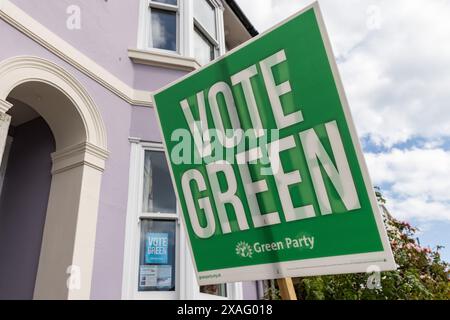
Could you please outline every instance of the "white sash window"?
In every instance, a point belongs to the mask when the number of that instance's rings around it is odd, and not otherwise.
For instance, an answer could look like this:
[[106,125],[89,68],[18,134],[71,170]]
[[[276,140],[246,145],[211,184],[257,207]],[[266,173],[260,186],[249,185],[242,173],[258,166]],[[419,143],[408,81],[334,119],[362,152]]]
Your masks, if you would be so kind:
[[185,234],[179,219],[179,212],[173,187],[162,144],[144,143],[137,141],[132,141],[127,219],[122,298],[127,299],[169,299],[242,299],[242,284],[228,284],[200,287],[197,284]]
[[184,57],[194,58],[202,65],[206,64],[225,52],[225,42],[223,18],[223,6],[220,0],[141,0],[141,9],[139,26],[138,49],[163,54],[177,54]]

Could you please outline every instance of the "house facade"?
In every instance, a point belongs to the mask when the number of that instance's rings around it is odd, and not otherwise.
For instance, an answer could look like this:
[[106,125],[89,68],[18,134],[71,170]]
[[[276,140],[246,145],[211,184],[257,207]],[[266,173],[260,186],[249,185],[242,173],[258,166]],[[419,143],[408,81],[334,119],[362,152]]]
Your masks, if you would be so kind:
[[[261,294],[260,285],[252,282],[198,287],[182,227],[151,99],[151,92],[198,68],[248,40],[257,33],[234,1],[210,0],[46,0],[40,1],[18,0],[0,0],[0,299],[258,299]],[[156,258],[147,255],[152,237],[164,241],[164,252]]]

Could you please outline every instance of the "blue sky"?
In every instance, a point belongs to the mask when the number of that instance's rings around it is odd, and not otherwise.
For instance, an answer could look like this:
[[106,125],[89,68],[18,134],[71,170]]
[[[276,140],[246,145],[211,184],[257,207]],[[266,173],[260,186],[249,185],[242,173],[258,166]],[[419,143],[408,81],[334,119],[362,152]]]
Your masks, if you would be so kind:
[[[319,0],[355,122],[364,150],[370,174],[374,184],[381,187],[388,201],[387,207],[397,219],[409,222],[421,230],[418,235],[422,245],[430,246],[445,245],[442,255],[446,261],[450,261],[450,22],[450,0],[371,0]],[[307,0],[257,0],[257,7],[254,0],[236,0],[261,33],[312,2]]]

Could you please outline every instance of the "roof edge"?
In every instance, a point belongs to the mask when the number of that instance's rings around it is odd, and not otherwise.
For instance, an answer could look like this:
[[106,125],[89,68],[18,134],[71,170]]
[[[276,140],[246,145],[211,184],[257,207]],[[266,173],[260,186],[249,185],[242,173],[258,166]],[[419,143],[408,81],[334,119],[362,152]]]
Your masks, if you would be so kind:
[[259,33],[242,10],[235,0],[225,0],[225,1],[244,26],[252,37],[259,35]]

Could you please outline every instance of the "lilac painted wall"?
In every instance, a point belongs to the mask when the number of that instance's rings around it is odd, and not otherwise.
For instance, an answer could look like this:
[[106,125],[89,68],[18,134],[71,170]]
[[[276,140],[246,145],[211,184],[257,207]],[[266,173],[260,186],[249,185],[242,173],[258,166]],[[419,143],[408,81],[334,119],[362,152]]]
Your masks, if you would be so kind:
[[162,140],[160,135],[157,121],[157,117],[153,108],[137,107],[132,107],[132,118],[130,132],[130,136],[134,138],[138,138],[144,141],[160,143]]
[[152,91],[159,89],[167,85],[186,74],[186,72],[149,66],[135,64],[134,67],[135,74],[134,83],[134,88],[139,90],[143,90]]
[[[122,1],[112,0],[108,1],[102,0],[89,1],[83,0],[44,0],[40,1],[20,0],[12,0],[12,2],[59,36],[71,44],[127,83],[132,85],[133,79],[133,72],[132,63],[128,58],[127,48],[137,47],[138,14],[139,0],[132,0]],[[68,7],[73,5],[78,6],[81,10],[81,30],[68,30],[66,22],[70,15],[67,11]]]
[[51,161],[50,154],[55,151],[55,143],[50,129],[42,118],[38,118],[13,129],[13,142],[10,153],[3,191],[0,200],[0,299],[32,299],[37,271],[51,181]]

